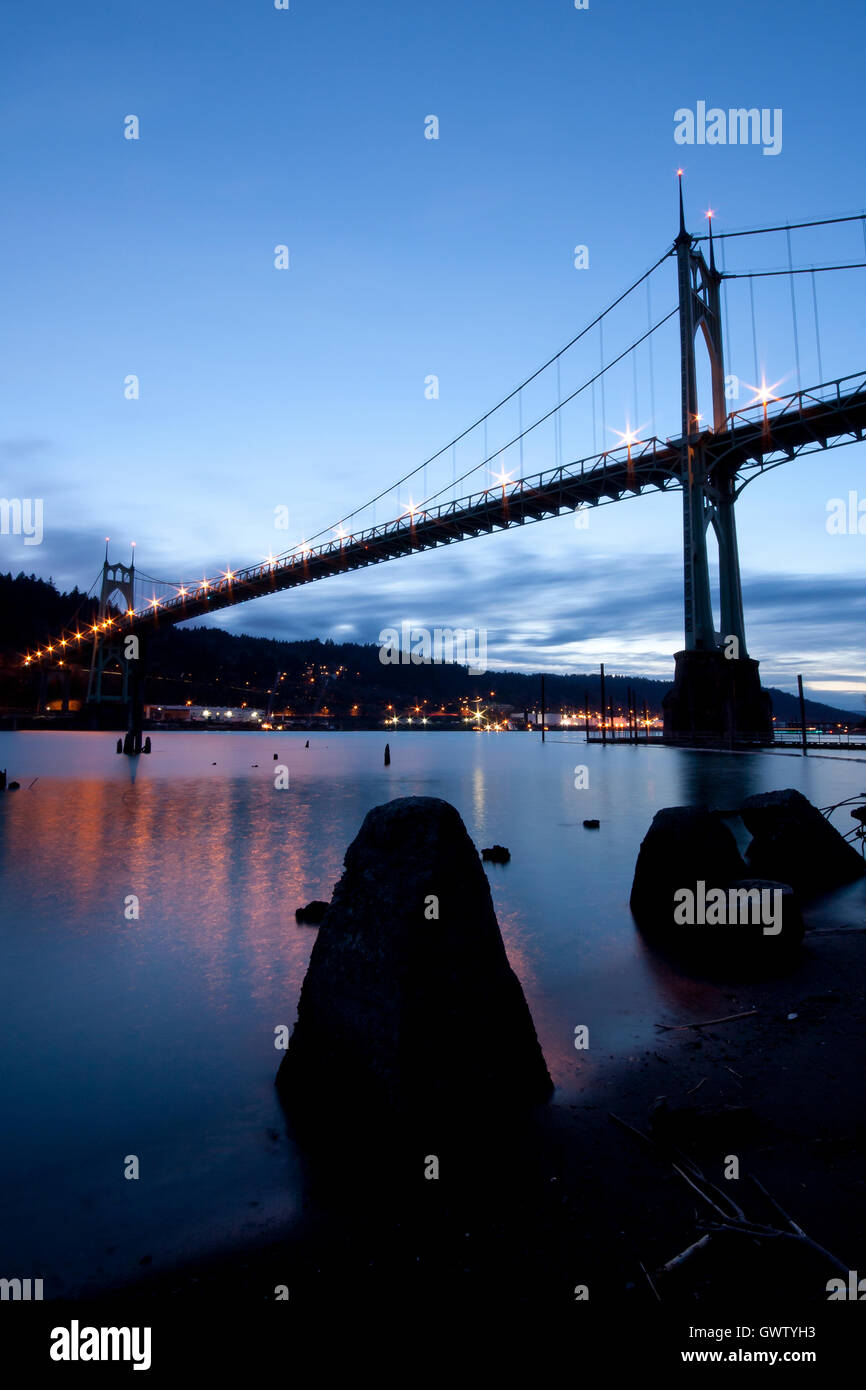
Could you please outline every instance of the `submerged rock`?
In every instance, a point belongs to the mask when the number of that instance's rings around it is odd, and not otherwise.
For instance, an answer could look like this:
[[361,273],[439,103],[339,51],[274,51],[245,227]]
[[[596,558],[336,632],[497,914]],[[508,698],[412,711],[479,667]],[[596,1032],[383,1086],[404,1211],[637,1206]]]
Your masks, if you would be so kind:
[[788,883],[764,879],[748,878],[732,882],[728,889],[728,899],[737,903],[734,914],[743,941],[759,943],[762,937],[792,947],[802,941],[805,928],[799,897]]
[[320,925],[329,907],[329,903],[319,900],[313,900],[304,907],[296,908],[295,917],[297,922],[313,925]]
[[510,861],[511,855],[509,850],[505,847],[495,843],[492,847],[483,848],[481,852],[482,860],[486,862],[501,863],[506,863]]
[[300,997],[297,1021],[276,1081],[287,1107],[324,1118],[333,1105],[389,1114],[413,1112],[423,1117],[458,1115],[477,1105],[515,1110],[545,1102],[553,1088],[520,984],[508,961],[481,862],[456,808],[438,798],[408,797],[371,809],[345,857],[345,869],[329,907],[327,927],[316,939]]
[[743,821],[753,838],[746,852],[751,872],[764,877],[785,881],[806,897],[829,891],[862,876],[866,870],[866,863],[857,851],[805,796],[794,788],[751,796],[744,802],[740,813]]
[[804,924],[798,895],[787,881],[751,877],[724,816],[705,807],[666,808],[657,813],[639,851],[631,895],[632,913],[646,935],[679,955],[704,965],[741,967],[752,962],[763,967],[777,959],[787,959],[803,939]]
[[704,806],[664,808],[657,812],[639,850],[630,898],[631,909],[636,919],[645,930],[665,930],[674,926],[675,893],[683,888],[697,892],[698,881],[708,889],[727,888],[734,880],[745,878],[749,872],[731,831],[720,815]]

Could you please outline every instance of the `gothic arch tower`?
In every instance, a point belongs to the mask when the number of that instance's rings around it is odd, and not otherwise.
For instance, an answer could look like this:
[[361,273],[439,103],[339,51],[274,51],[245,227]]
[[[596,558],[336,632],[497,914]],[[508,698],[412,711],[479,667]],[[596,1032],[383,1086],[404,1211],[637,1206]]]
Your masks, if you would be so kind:
[[[104,637],[101,632],[94,632],[87,695],[88,704],[127,703],[129,699],[129,662],[126,658],[122,636],[110,629]],[[114,564],[109,561],[107,543],[100,593],[97,623],[102,624],[112,616],[112,599],[118,594],[123,604],[123,613],[134,609],[134,559],[127,565],[122,563]],[[120,690],[109,694],[102,683],[105,671],[119,667],[121,678]]]
[[[772,715],[769,697],[761,688],[757,664],[747,654],[735,517],[735,472],[708,471],[706,443],[711,437],[728,429],[725,392],[724,351],[720,289],[722,278],[716,267],[710,222],[710,264],[685,226],[681,173],[679,196],[679,231],[674,245],[677,261],[680,331],[682,430],[681,442],[681,472],[683,491],[684,593],[685,649],[675,654],[675,684],[664,700],[665,735],[674,739],[723,738],[730,742],[741,736],[772,742]],[[704,426],[698,399],[695,339],[701,331],[709,357],[713,429]],[[706,533],[711,525],[718,545],[719,569],[720,632],[714,626]]]

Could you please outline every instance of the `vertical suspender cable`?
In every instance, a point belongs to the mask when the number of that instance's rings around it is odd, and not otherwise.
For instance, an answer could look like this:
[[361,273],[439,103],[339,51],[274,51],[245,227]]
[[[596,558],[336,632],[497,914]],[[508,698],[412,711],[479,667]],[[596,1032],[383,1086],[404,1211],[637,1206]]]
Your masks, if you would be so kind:
[[[723,279],[722,289],[724,316],[725,358],[728,365],[732,363],[733,357],[730,331],[727,281]],[[723,277],[725,272],[725,239],[721,238],[721,260]]]
[[799,342],[796,303],[792,259],[790,226],[786,230],[787,242],[792,313],[794,340],[797,387],[799,391],[802,386],[800,366]]
[[518,412],[519,434],[519,466],[520,476],[523,477],[524,473],[523,467],[524,451],[523,427],[522,390],[522,386],[518,392]]
[[812,289],[813,309],[815,325],[817,356],[818,362],[819,382],[823,383],[823,372],[818,307],[817,303],[816,282],[815,272],[812,270],[811,279]]
[[639,424],[640,416],[639,408],[638,385],[637,358],[637,351],[632,352],[633,378],[634,410],[634,417],[632,423],[632,429],[637,429]]
[[556,365],[557,395],[558,408],[555,418],[555,435],[556,467],[562,467],[562,419],[561,410],[562,400],[561,377],[561,358],[557,356]]
[[601,404],[602,426],[602,452],[605,452],[606,434],[606,417],[605,394],[604,361],[603,322],[603,316],[599,322],[600,344],[600,366],[601,370],[600,381]]
[[759,368],[756,329],[756,321],[754,295],[754,280],[749,278],[749,287],[751,314],[751,322],[754,362],[755,387],[758,388],[761,384],[761,380]]
[[[651,400],[652,422],[653,433],[656,433],[656,417],[653,348],[653,339],[651,333],[647,340],[649,353],[649,371]],[[652,328],[651,287],[651,278],[647,278],[647,304],[648,328]]]

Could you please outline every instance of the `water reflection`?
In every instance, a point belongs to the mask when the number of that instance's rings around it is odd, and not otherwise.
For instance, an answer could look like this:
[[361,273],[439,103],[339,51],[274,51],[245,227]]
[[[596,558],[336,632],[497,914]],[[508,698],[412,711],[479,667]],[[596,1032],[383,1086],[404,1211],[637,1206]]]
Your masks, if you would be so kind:
[[[638,845],[660,806],[698,802],[728,807],[755,792],[794,784],[820,806],[854,793],[864,785],[864,763],[756,755],[742,757],[623,746],[606,748],[518,735],[392,734],[392,766],[383,768],[383,735],[263,735],[158,734],[152,755],[134,761],[115,755],[112,735],[0,734],[0,761],[23,788],[0,799],[0,989],[10,1048],[0,1080],[0,1107],[16,1143],[0,1150],[3,1258],[8,1268],[77,1285],[134,1271],[143,1254],[162,1261],[292,1219],[303,1196],[296,1155],[286,1141],[274,1090],[274,1027],[292,1022],[315,931],[294,924],[296,906],[331,894],[347,847],[370,807],[400,795],[440,795],[455,803],[478,847],[495,841],[510,846],[511,864],[490,867],[489,882],[510,960],[523,985],[562,1104],[589,1097],[598,1072],[654,1037],[656,1021],[729,1012],[722,987],[683,976],[646,947],[632,923],[627,900]],[[122,1157],[139,1152],[147,1184],[124,1184],[118,1177]],[[274,752],[291,769],[289,790],[274,787]],[[574,1028],[590,1027],[591,1049],[574,1051]],[[140,900],[139,919],[125,920],[124,901],[132,893]],[[575,764],[589,766],[589,788],[575,788]],[[601,819],[600,832],[582,828],[589,817]]]

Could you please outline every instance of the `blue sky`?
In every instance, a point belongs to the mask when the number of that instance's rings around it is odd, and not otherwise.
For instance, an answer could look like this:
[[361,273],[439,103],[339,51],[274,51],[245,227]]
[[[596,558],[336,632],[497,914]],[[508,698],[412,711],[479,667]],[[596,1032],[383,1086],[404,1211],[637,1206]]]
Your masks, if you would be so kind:
[[[544,362],[665,251],[676,233],[675,167],[685,166],[689,225],[697,232],[710,205],[719,231],[863,210],[862,57],[866,20],[844,0],[731,1],[723,7],[594,0],[581,12],[568,0],[393,3],[316,0],[168,3],[6,7],[0,61],[3,323],[0,333],[0,480],[4,497],[43,497],[46,533],[39,548],[0,536],[0,565],[87,587],[98,571],[106,534],[118,556],[135,539],[140,569],[178,582],[253,562],[321,531],[436,451]],[[604,659],[611,670],[666,675],[682,639],[680,503],[678,495],[641,498],[594,512],[585,531],[569,517],[398,562],[239,608],[219,620],[236,631],[371,640],[399,622],[486,628],[490,666],[581,670]],[[791,688],[800,670],[816,695],[861,709],[866,691],[866,536],[827,534],[827,501],[866,490],[862,444],[800,460],[748,485],[737,508],[749,643],[766,683]],[[628,423],[665,437],[679,431],[676,335],[661,330],[654,345],[655,414],[651,410],[647,351],[639,359],[637,421],[631,365],[610,378],[595,440],[612,448]],[[817,276],[823,378],[864,368],[864,271]],[[782,109],[782,152],[768,157],[758,145],[677,146],[673,112],[697,105]],[[788,279],[755,281],[759,361],[769,380],[796,384]],[[861,223],[791,236],[795,264],[866,260]],[[748,283],[730,287],[728,371],[755,380]],[[728,269],[782,268],[787,262],[784,236],[727,243]],[[819,381],[809,276],[796,284],[802,385]],[[604,345],[608,357],[648,327],[644,289],[616,313]],[[589,396],[563,419],[564,461],[595,452]],[[592,337],[562,362],[563,387],[597,365],[599,342]],[[525,469],[556,464],[556,440],[550,429],[526,442]],[[672,262],[652,277],[654,318],[674,305]],[[550,373],[524,395],[524,423],[555,397]],[[419,480],[377,506],[380,522],[425,495]],[[478,434],[457,452],[459,473],[483,458]],[[451,481],[451,454],[429,471],[427,493]],[[289,246],[290,269],[274,269],[274,246]],[[124,140],[124,117],[138,115],[140,139]],[[274,530],[274,508],[288,507],[289,530]],[[575,245],[588,247],[589,268],[574,269]],[[128,375],[139,377],[139,400],[123,396]],[[439,139],[424,139],[427,116],[439,118]],[[507,431],[518,419],[514,410],[489,429]],[[439,378],[438,400],[424,395],[431,374]]]

